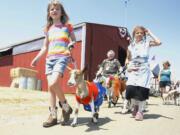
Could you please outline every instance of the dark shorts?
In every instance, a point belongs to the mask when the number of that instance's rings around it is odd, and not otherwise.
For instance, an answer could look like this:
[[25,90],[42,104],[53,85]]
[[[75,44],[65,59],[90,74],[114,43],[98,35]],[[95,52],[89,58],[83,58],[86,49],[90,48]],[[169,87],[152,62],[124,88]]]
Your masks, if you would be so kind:
[[126,88],[126,99],[129,100],[132,98],[137,100],[142,101],[149,99],[149,89],[144,87],[138,86],[128,85]]
[[165,88],[167,86],[171,86],[171,82],[169,81],[160,81],[159,84],[160,89],[161,88]]

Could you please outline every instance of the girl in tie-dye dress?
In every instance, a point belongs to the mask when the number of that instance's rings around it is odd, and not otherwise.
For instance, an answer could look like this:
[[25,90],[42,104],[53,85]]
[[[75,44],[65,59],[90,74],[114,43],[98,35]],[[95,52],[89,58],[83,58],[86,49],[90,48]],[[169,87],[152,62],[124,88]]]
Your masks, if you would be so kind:
[[[149,95],[150,82],[151,74],[148,61],[149,57],[149,50],[152,46],[156,46],[161,44],[160,40],[153,35],[150,31],[141,26],[136,26],[133,31],[132,37],[132,41],[128,48],[127,55],[127,59],[126,63],[128,64],[127,72],[128,70],[128,76],[126,94],[126,99],[131,101],[134,107],[132,112],[133,118],[134,116],[136,120],[143,120],[143,112],[142,114],[144,103],[145,105],[145,100],[148,99]],[[146,37],[149,36],[150,38]]]

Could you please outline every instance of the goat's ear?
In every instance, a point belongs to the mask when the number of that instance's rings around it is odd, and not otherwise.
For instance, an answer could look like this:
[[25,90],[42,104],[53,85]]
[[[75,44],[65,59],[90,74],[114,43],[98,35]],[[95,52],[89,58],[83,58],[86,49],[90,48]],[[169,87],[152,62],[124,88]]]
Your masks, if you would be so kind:
[[87,69],[87,66],[85,66],[82,71],[83,75]]

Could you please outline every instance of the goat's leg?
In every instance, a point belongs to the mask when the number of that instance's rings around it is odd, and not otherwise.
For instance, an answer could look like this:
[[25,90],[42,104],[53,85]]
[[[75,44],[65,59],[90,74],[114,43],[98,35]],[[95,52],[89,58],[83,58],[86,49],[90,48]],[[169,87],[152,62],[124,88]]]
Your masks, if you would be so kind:
[[92,101],[90,103],[91,111],[92,117],[92,121],[93,123],[97,123],[98,122],[97,118],[98,120],[98,114],[99,113],[95,112],[94,99],[92,99]]
[[120,94],[122,99],[124,99],[123,92],[121,90]]
[[72,127],[75,127],[77,124],[78,113],[80,104],[77,102],[76,105],[76,109],[74,111],[74,115],[73,122],[71,124]]
[[176,99],[176,100],[178,107],[180,104],[180,95],[179,91]]
[[107,99],[108,103],[108,108],[112,107],[111,106],[112,100],[112,93],[113,95],[112,90],[113,89],[109,88],[107,90],[108,94],[107,92],[108,101]]
[[130,102],[126,99],[124,99],[123,106],[123,108],[121,112],[123,114],[127,113],[129,111],[128,108],[128,102]]

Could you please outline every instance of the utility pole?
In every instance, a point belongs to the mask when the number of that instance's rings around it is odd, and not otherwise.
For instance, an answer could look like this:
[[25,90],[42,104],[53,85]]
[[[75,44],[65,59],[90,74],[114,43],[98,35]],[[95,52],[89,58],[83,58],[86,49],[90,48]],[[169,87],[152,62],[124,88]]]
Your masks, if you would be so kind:
[[123,0],[124,2],[125,7],[124,12],[124,26],[127,27],[127,12],[128,2],[129,4],[130,0]]

